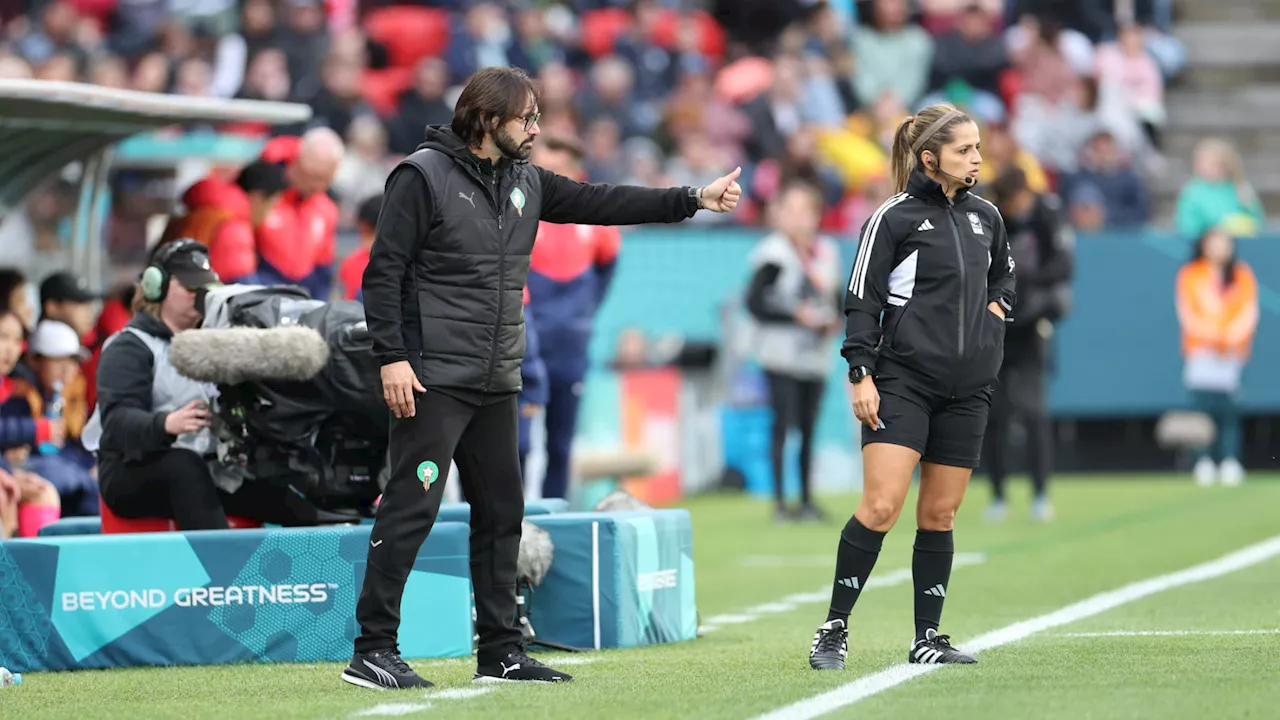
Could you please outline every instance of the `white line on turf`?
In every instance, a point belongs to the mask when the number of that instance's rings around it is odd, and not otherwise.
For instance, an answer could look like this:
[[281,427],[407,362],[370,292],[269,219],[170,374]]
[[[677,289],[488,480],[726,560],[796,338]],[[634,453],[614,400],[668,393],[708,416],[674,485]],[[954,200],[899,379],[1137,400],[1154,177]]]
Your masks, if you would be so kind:
[[[831,593],[830,586],[817,591],[793,594],[776,601],[760,604],[746,609],[739,613],[710,616],[699,629],[701,633],[713,632],[726,625],[744,624],[757,620],[766,615],[779,614],[795,610],[798,606],[830,601]],[[898,569],[877,575],[873,575],[867,584],[867,588],[885,588],[908,583],[912,580],[911,569]],[[985,561],[985,556],[979,553],[957,553],[953,560],[953,569],[966,566],[979,564]],[[834,566],[834,558],[827,557],[827,563]]]
[[432,707],[431,703],[395,703],[381,705],[354,713],[353,717],[376,717],[399,716],[406,715],[422,711]]
[[1120,637],[1172,637],[1195,636],[1237,636],[1260,635],[1280,635],[1280,629],[1257,629],[1253,630],[1175,630],[1153,631],[1117,631],[1095,632],[1065,633],[1054,634],[1058,637],[1089,638]]
[[[423,696],[427,701],[416,703],[391,703],[379,705],[356,712],[351,717],[402,716],[432,708],[432,700],[464,700],[480,696],[493,691],[495,686],[475,688],[450,688],[427,691]],[[600,660],[598,656],[566,656],[548,659],[547,664],[554,666],[571,666],[588,664]],[[420,667],[430,667],[456,663],[463,660],[473,660],[473,658],[449,658],[415,664]]]
[[[1176,572],[1147,579],[1096,595],[1053,612],[1016,623],[982,635],[962,645],[963,650],[976,653],[1022,640],[1040,632],[1091,617],[1157,593],[1183,586],[1202,582],[1261,563],[1280,554],[1280,535],[1214,560]],[[832,690],[759,716],[753,720],[806,720],[818,717],[860,701],[941,667],[941,665],[920,665],[900,664],[860,678]]]
[[429,699],[466,699],[486,694],[492,691],[493,687],[481,687],[479,688],[453,688],[429,691],[424,696]]

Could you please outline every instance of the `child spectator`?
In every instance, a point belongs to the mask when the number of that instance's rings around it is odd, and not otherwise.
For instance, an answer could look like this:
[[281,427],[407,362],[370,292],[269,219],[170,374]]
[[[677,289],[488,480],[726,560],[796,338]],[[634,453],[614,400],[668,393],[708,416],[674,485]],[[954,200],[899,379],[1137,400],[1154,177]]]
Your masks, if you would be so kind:
[[[57,520],[61,512],[58,492],[51,483],[31,472],[14,468],[5,458],[0,458],[0,539],[8,539],[16,534],[21,537],[34,537],[41,528]],[[36,433],[35,423],[30,417],[9,416],[4,400],[10,395],[12,382],[9,377],[17,364],[22,352],[24,329],[20,318],[11,310],[4,310],[0,315],[0,450],[21,446],[28,436],[34,437]],[[55,427],[46,432],[59,429]]]
[[[79,365],[87,356],[74,329],[61,322],[46,320],[38,324],[30,339],[30,353],[35,379],[17,379],[11,384],[9,396],[0,407],[0,414],[16,421],[30,417],[34,435],[24,446],[8,449],[10,463],[33,472],[51,482],[58,491],[66,516],[98,515],[98,487],[93,473],[94,459],[80,444],[80,436],[89,414],[85,396],[85,381]],[[47,409],[54,400],[54,387],[61,387],[61,409],[59,418],[47,417]]]

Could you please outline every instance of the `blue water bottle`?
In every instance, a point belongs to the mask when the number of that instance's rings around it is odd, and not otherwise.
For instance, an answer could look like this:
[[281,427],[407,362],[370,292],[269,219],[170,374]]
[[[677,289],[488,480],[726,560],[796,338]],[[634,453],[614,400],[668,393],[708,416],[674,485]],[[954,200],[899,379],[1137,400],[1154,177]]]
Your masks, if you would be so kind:
[[[61,382],[55,382],[53,385],[53,391],[45,413],[45,417],[51,420],[58,420],[62,419],[64,402],[63,395],[63,387]],[[39,448],[39,453],[43,455],[56,454],[60,451],[59,447],[50,442],[41,442]]]

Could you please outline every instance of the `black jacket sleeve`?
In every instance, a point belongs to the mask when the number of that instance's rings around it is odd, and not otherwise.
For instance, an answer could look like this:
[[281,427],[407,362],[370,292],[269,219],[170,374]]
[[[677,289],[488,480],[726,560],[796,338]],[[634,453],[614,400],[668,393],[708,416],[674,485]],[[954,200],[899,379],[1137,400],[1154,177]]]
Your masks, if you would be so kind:
[[119,334],[102,352],[99,363],[97,381],[97,398],[103,430],[100,449],[120,453],[127,458],[139,459],[150,453],[159,452],[170,446],[177,438],[164,430],[166,413],[152,411],[152,391],[154,372],[154,356],[142,340],[125,331]]
[[633,186],[581,183],[533,165],[539,176],[543,195],[541,220],[553,223],[595,225],[632,225],[652,223],[676,223],[692,217],[698,209],[696,199],[689,198],[688,187],[657,189]]
[[1075,244],[1073,230],[1062,220],[1060,203],[1054,196],[1041,197],[1037,216],[1036,237],[1040,260],[1034,273],[1019,273],[1018,278],[1024,287],[1040,285],[1052,285],[1069,281],[1074,273],[1074,248]]
[[411,336],[418,322],[416,313],[405,313],[405,302],[416,302],[416,298],[404,298],[405,279],[412,270],[413,257],[430,227],[434,213],[432,197],[426,178],[413,166],[401,166],[392,172],[387,182],[383,202],[369,259],[362,281],[362,288],[367,327],[373,344],[373,352],[381,366],[408,359],[410,349],[406,344],[406,335]]
[[1015,282],[1015,263],[1011,256],[1004,222],[1000,214],[995,212],[994,224],[995,232],[991,248],[991,262],[989,267],[987,283],[988,291],[988,302],[999,302],[1008,314],[1012,312],[1016,301]]
[[794,322],[793,315],[771,306],[768,302],[768,292],[777,280],[781,272],[781,268],[776,264],[769,263],[763,265],[754,273],[749,284],[746,299],[746,306],[748,310],[755,319],[762,322]]
[[857,253],[844,298],[844,308],[846,316],[846,335],[841,352],[851,368],[862,366],[874,371],[882,330],[880,322],[887,295],[889,277],[891,273],[897,245],[889,219],[878,212],[864,223]]

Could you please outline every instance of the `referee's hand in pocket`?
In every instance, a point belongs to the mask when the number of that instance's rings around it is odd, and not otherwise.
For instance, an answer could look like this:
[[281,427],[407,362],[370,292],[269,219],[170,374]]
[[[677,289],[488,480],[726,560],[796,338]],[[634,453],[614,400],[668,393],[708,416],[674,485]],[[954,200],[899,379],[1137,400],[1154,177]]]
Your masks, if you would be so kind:
[[861,422],[874,431],[884,428],[878,416],[878,412],[880,404],[880,397],[871,376],[863,378],[853,386],[854,408],[855,417]]
[[391,363],[381,367],[381,377],[384,394],[384,399],[396,418],[413,417],[416,413],[416,406],[414,392],[425,392],[425,388],[420,383],[408,360]]

